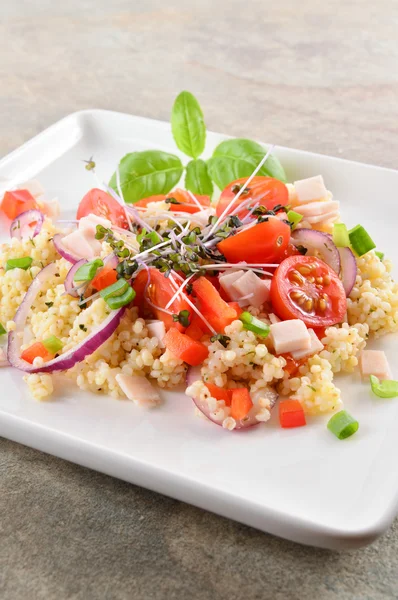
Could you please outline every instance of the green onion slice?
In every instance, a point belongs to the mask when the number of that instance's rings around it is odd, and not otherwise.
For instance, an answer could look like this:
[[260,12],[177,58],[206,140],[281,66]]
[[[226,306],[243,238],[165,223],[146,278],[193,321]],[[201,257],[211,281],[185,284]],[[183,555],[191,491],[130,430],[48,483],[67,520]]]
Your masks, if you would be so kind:
[[110,308],[113,310],[118,309],[130,303],[135,297],[135,292],[131,286],[128,286],[127,290],[122,294],[120,295],[107,297],[105,300]]
[[0,335],[3,335],[7,333],[7,332],[3,325],[0,322]]
[[379,261],[383,261],[385,254],[381,252],[377,251],[375,252],[376,256],[381,260]]
[[341,223],[335,223],[333,227],[333,240],[334,244],[338,247],[346,247],[350,246],[350,240],[347,228],[345,224]]
[[373,241],[365,229],[360,225],[358,225],[352,229],[348,232],[349,236],[350,244],[355,253],[360,257],[376,247],[375,243]]
[[121,278],[113,284],[107,287],[100,291],[100,295],[104,300],[108,300],[108,298],[120,296],[124,294],[132,286],[123,278]]
[[339,439],[344,439],[352,435],[358,430],[359,426],[358,421],[351,416],[347,411],[342,410],[337,413],[331,417],[327,424],[327,428]]
[[270,327],[259,319],[250,314],[249,312],[245,311],[240,315],[240,319],[242,322],[245,329],[252,331],[261,337],[267,337],[270,331]]
[[90,281],[94,278],[96,274],[98,269],[103,266],[104,262],[100,259],[96,259],[83,265],[77,270],[73,278],[77,282],[81,282]]
[[13,259],[8,259],[6,263],[6,271],[18,268],[25,270],[26,270],[32,265],[33,259],[30,257],[21,257],[23,258]]
[[42,342],[45,347],[50,353],[55,354],[60,351],[63,347],[63,345],[60,339],[53,335],[48,338],[44,340]]
[[290,209],[287,213],[287,217],[288,221],[292,224],[292,230],[294,230],[299,222],[303,219],[303,215],[300,214]]
[[372,392],[377,396],[383,398],[391,398],[398,397],[398,381],[390,380],[385,380],[381,381],[375,376],[371,374],[370,380]]

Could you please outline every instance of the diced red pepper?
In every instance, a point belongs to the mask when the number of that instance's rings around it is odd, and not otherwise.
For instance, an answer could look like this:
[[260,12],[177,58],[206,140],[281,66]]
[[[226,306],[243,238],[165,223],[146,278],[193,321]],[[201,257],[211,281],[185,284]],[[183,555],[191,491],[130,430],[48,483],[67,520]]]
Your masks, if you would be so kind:
[[306,425],[306,420],[304,411],[299,401],[290,399],[279,402],[279,414],[280,424],[282,428],[289,428],[298,427]]
[[228,390],[211,383],[207,383],[205,384],[209,391],[212,397],[218,400],[224,400],[226,406],[231,406],[232,396],[232,390]]
[[187,335],[179,331],[175,328],[171,327],[166,334],[163,340],[163,342],[167,349],[175,356],[190,365],[195,366],[201,364],[208,357],[208,348],[200,342],[192,339]]
[[219,293],[213,285],[204,277],[199,277],[193,284],[193,290],[199,302],[201,311],[205,317],[218,333],[222,333],[227,325],[228,325],[238,318],[236,310],[230,306],[221,297]]
[[92,287],[99,291],[117,282],[117,275],[116,270],[109,267],[103,267],[97,274],[91,282]]
[[236,420],[240,420],[246,417],[251,409],[253,405],[249,392],[246,388],[231,389],[232,394],[231,405],[231,416]]
[[21,358],[32,365],[35,358],[40,357],[46,362],[52,359],[54,355],[49,352],[46,348],[42,342],[36,342],[24,350],[21,354]]
[[25,211],[33,209],[38,209],[39,207],[35,199],[29,191],[21,189],[22,190],[9,191],[5,192],[0,209],[6,214],[8,218],[12,220]]

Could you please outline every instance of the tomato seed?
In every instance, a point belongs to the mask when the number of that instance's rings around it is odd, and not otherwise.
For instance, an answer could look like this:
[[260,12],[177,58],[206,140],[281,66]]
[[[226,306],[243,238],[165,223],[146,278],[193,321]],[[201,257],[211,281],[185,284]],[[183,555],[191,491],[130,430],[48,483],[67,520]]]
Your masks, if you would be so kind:
[[311,270],[309,267],[305,266],[300,266],[298,269],[299,273],[305,276],[308,276],[310,274]]
[[326,310],[327,306],[327,301],[324,299],[320,299],[319,302],[319,310],[323,312]]

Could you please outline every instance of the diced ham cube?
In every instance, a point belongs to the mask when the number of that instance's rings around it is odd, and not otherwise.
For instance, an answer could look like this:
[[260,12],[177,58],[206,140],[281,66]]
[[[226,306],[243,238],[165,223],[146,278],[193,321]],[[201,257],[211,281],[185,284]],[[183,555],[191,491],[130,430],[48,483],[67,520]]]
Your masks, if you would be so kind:
[[35,179],[34,180],[30,180],[23,183],[23,184],[19,185],[19,189],[23,189],[28,190],[35,199],[44,196],[45,191],[43,187],[39,181]]
[[368,378],[371,374],[377,377],[381,380],[390,379],[390,368],[385,354],[383,351],[373,350],[363,350],[359,358],[359,365],[363,378]]
[[158,393],[149,381],[143,376],[118,374],[115,379],[123,392],[124,392],[128,399],[143,407],[153,407],[158,405],[161,403],[161,399]]
[[339,211],[339,201],[331,201],[318,202],[314,202],[306,204],[301,205],[296,208],[296,212],[303,215],[306,218],[316,217],[326,215],[329,213],[334,213]]
[[291,352],[302,350],[309,349],[311,344],[311,338],[306,326],[300,319],[294,319],[278,322],[280,323],[271,324],[270,329],[270,335],[275,350],[277,354],[281,354]]
[[[270,280],[263,280],[256,276],[253,271],[246,271],[246,272],[233,283],[232,282],[232,287],[236,294],[239,294],[238,300],[241,306],[246,306],[250,305],[257,308],[264,304],[269,299],[271,283]],[[252,294],[252,296],[243,300],[240,299]]]
[[314,217],[305,217],[307,223],[312,224],[331,222],[335,222],[339,217],[341,212],[337,211],[333,211],[325,214],[313,216]]
[[[91,259],[98,255],[98,254],[84,235],[82,231],[76,229],[75,231],[65,236],[62,240],[62,244],[65,248],[81,258]],[[101,249],[101,245],[99,245],[99,250]]]
[[234,289],[233,285],[238,279],[244,275],[244,270],[232,270],[226,274],[220,275],[219,280],[221,288],[223,289],[230,299],[232,301],[237,301],[241,295],[241,294]]
[[268,317],[271,324],[274,324],[279,322],[282,320],[273,313],[269,313]]
[[324,181],[322,175],[312,177],[297,181],[294,182],[295,190],[297,195],[297,199],[299,203],[303,203],[310,202],[322,199],[328,197],[328,192],[325,186]]
[[166,333],[165,326],[163,322],[159,320],[146,320],[146,326],[148,330],[151,337],[156,337],[159,341],[159,347],[164,349],[163,339]]
[[313,329],[307,329],[311,339],[310,347],[306,349],[293,351],[291,355],[294,360],[299,360],[306,357],[309,357],[319,352],[324,349],[324,346],[317,336]]

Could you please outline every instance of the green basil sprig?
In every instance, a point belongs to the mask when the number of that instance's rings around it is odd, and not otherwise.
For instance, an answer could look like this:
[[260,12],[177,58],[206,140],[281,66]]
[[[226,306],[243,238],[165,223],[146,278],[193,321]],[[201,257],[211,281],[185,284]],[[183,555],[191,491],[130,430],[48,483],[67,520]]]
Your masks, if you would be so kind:
[[[206,129],[202,110],[196,98],[189,91],[183,91],[177,97],[172,108],[171,125],[173,136],[178,148],[192,159],[185,167],[178,156],[158,150],[148,150],[130,153],[124,156],[119,164],[120,182],[124,198],[127,203],[134,203],[143,198],[160,194],[168,194],[179,182],[185,169],[185,188],[196,194],[212,196],[214,188],[213,182],[221,189],[225,188],[231,181],[250,176],[268,150],[257,142],[242,138],[227,140],[219,144],[215,149],[211,158],[206,162],[199,158],[204,151],[206,140]],[[286,174],[279,160],[275,156],[270,155],[258,174],[273,177],[285,182]],[[116,173],[111,178],[109,185],[117,192]]]

